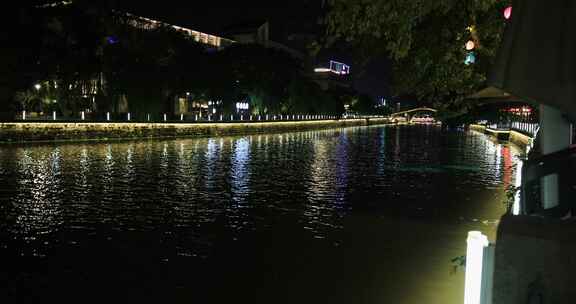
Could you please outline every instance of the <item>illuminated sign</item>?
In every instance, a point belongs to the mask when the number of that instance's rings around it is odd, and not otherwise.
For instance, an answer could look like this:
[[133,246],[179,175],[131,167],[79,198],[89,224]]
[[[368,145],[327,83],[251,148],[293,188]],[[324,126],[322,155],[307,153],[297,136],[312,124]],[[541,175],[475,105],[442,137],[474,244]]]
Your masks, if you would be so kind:
[[465,61],[463,62],[467,65],[474,64],[476,61],[476,57],[474,52],[469,52],[466,57]]
[[350,72],[350,66],[346,65],[346,64],[331,60],[330,63],[330,70],[334,73],[341,75],[348,75]]
[[350,66],[336,61],[331,60],[330,62],[330,66],[329,68],[323,67],[316,68],[313,70],[317,73],[332,73],[340,75],[346,75],[350,74]]

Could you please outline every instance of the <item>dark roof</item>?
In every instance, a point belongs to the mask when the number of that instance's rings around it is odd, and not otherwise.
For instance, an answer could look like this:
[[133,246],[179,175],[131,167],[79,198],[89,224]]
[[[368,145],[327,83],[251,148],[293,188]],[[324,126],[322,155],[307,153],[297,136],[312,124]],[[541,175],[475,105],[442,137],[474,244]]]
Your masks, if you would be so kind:
[[264,25],[267,21],[263,19],[259,19],[257,20],[253,20],[242,22],[232,24],[222,27],[221,32],[228,35],[233,34],[241,34],[249,32],[254,32]]

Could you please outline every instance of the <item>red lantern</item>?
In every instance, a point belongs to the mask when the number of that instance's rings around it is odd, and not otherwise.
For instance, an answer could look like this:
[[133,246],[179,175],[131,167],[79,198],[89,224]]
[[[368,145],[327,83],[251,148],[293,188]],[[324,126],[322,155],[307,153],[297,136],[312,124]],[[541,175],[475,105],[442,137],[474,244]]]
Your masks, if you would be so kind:
[[504,13],[504,17],[506,20],[510,19],[510,18],[512,14],[512,6],[509,6],[505,8]]

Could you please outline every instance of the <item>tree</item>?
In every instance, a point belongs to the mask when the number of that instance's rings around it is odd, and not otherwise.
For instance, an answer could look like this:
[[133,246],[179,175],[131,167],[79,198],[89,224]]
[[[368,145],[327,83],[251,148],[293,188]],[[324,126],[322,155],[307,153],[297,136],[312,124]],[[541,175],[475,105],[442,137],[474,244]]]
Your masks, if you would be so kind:
[[[459,102],[466,96],[482,88],[485,84],[488,71],[493,62],[497,48],[500,42],[505,24],[502,12],[510,1],[488,0],[463,1],[457,0],[433,1],[410,0],[330,0],[330,10],[325,20],[331,40],[343,39],[360,49],[363,56],[376,56],[387,55],[393,62],[393,74],[392,89],[395,94],[416,94],[420,99],[432,101],[440,108],[446,117],[460,114],[467,109],[464,103]],[[463,63],[468,53],[464,46],[469,39],[475,42],[476,63],[468,65]]]
[[366,94],[362,94],[355,96],[352,103],[350,104],[351,108],[350,109],[355,112],[361,114],[375,114],[376,112],[376,104],[372,97]]
[[289,108],[288,103],[288,84],[296,77],[301,77],[301,64],[295,59],[283,51],[254,44],[236,44],[216,54],[216,65],[218,69],[217,75],[221,84],[220,87],[226,88],[235,94],[227,97],[237,98],[228,102],[234,103],[240,98],[246,96],[250,98],[253,114],[278,113],[287,112]]

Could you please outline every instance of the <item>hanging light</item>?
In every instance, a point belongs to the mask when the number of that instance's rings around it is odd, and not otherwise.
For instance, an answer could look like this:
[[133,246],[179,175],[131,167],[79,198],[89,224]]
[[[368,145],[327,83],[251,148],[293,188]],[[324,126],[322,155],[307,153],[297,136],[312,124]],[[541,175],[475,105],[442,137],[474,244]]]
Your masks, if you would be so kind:
[[506,7],[503,13],[505,19],[507,20],[511,18],[512,12],[512,6],[507,6],[509,7]]
[[470,40],[466,43],[465,48],[466,46],[466,50],[470,51],[474,49],[476,45],[475,45],[474,41]]

